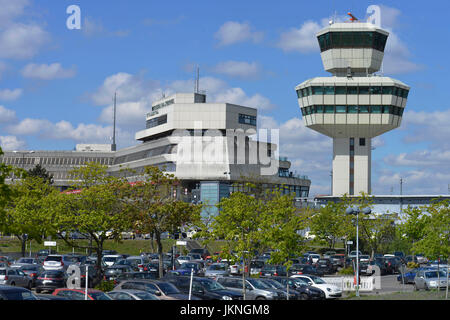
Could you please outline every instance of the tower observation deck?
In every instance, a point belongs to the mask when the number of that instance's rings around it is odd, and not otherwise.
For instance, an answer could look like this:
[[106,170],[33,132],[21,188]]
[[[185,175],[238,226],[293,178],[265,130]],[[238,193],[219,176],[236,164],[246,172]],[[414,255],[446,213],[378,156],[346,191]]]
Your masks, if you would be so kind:
[[304,81],[295,88],[304,123],[307,127],[333,138],[333,175],[332,196],[358,195],[361,191],[371,195],[371,139],[400,126],[410,87],[400,81],[388,77],[373,75],[381,69],[385,46],[390,33],[370,23],[356,22],[334,23],[317,33],[324,69],[333,75],[329,77],[319,77]]

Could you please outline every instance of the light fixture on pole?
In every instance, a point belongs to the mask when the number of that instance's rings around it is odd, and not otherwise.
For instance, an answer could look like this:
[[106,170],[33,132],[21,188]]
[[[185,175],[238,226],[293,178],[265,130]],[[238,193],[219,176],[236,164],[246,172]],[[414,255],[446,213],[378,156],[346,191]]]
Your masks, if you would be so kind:
[[356,296],[359,297],[359,284],[360,286],[359,279],[359,213],[361,212],[366,215],[372,214],[371,213],[371,209],[368,207],[363,208],[362,211],[357,207],[350,207],[346,209],[346,214],[351,215],[356,215]]

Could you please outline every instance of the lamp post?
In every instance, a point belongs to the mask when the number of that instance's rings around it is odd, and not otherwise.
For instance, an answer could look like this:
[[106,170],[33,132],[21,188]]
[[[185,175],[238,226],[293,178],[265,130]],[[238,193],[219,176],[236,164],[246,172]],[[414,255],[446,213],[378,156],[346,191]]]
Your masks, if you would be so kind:
[[356,296],[359,297],[359,284],[360,286],[359,279],[359,213],[361,212],[366,215],[368,215],[371,213],[371,209],[369,207],[365,207],[362,211],[357,207],[350,207],[346,209],[346,214],[351,215],[356,215]]

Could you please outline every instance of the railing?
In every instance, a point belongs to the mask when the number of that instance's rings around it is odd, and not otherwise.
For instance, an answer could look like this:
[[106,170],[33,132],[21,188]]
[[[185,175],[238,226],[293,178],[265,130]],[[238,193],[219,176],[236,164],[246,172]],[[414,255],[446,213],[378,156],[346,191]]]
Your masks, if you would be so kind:
[[[339,288],[343,291],[355,291],[356,289],[355,280],[353,276],[348,276],[344,277],[331,277],[321,278],[325,281],[330,284],[336,285]],[[374,287],[375,281],[376,280],[374,276],[369,276],[371,277],[361,277],[360,280],[360,286],[359,290],[362,291],[373,291]]]

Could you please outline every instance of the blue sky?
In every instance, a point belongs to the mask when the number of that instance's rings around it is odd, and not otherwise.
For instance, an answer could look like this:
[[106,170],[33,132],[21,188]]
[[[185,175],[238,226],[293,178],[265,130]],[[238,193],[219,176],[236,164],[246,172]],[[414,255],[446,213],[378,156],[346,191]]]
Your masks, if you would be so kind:
[[[386,1],[382,2],[325,0],[309,1],[204,1],[108,1],[0,0],[0,144],[4,150],[72,150],[77,143],[108,143],[111,135],[111,109],[113,92],[118,90],[118,146],[123,147],[135,144],[134,133],[145,126],[144,116],[152,101],[165,93],[193,90],[194,66],[200,65],[200,89],[206,89],[209,101],[231,102],[258,108],[260,126],[280,129],[281,154],[291,158],[293,170],[312,179],[312,195],[330,193],[331,139],[317,134],[303,126],[294,88],[306,79],[328,75],[323,69],[315,34],[334,13],[342,20],[348,11],[365,20],[367,7],[374,3],[382,8],[382,24],[390,33],[385,55],[384,74],[402,81],[412,87],[401,127],[374,140],[376,148],[373,152],[372,187],[375,194],[399,193],[400,176],[404,179],[404,194],[447,194],[450,181],[450,119],[448,77],[450,64],[446,56],[450,45],[446,15],[450,6],[447,1],[427,1],[426,6],[420,1]],[[66,7],[74,4],[81,8],[81,30],[68,30]]]

